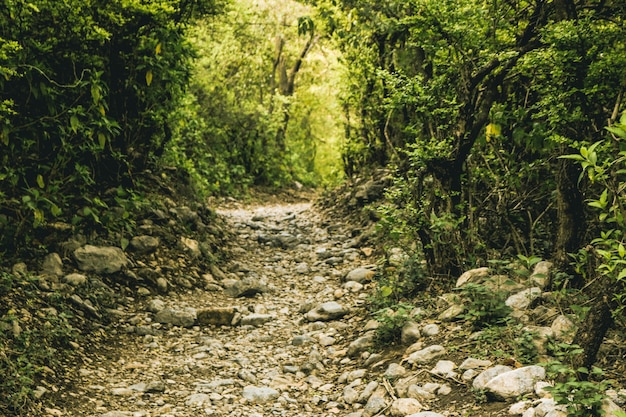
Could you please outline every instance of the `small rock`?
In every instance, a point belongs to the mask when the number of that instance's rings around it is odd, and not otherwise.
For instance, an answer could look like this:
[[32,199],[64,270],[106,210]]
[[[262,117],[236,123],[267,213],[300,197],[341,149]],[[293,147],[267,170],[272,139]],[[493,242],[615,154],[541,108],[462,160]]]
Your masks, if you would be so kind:
[[379,385],[380,384],[376,381],[370,381],[366,386],[362,393],[360,394],[358,399],[358,403],[366,403],[373,394],[377,389]]
[[374,346],[375,336],[374,334],[367,334],[362,336],[350,343],[348,347],[347,354],[350,357],[354,357],[367,350]]
[[259,387],[252,385],[244,387],[242,394],[243,397],[251,403],[260,404],[277,399],[280,395],[278,391],[269,387]]
[[270,314],[255,314],[257,313],[241,317],[241,323],[239,324],[243,325],[260,326],[274,319],[274,316]]
[[87,283],[87,278],[85,275],[77,273],[73,273],[67,275],[63,277],[63,282],[64,282],[74,287],[78,287],[83,285]]
[[439,313],[438,319],[442,321],[453,321],[458,319],[464,313],[465,309],[463,305],[453,304],[440,314]]
[[349,386],[348,386],[344,388],[343,393],[343,401],[348,404],[353,404],[357,402],[359,398],[359,394],[357,390]]
[[404,417],[419,412],[425,408],[419,401],[413,398],[399,398],[394,400],[391,406],[390,411],[391,415],[397,417]]
[[440,330],[438,325],[436,324],[427,324],[422,328],[421,333],[423,336],[427,337],[431,337],[436,335],[439,334]]
[[475,378],[473,382],[472,387],[477,390],[481,390],[485,389],[486,384],[492,379],[499,375],[514,370],[511,367],[502,365],[496,365],[495,367],[489,368],[482,372]]
[[154,252],[159,247],[160,243],[158,238],[153,236],[145,235],[137,236],[132,238],[129,244],[130,248],[136,252],[140,254],[148,254]]
[[433,345],[413,353],[407,358],[407,362],[411,364],[426,364],[437,358],[442,356],[446,353],[446,349],[442,346],[438,345]]
[[541,261],[536,264],[530,277],[530,279],[534,284],[543,289],[549,285],[550,281],[550,273],[553,267],[553,263],[548,261]]
[[63,274],[63,263],[59,254],[55,253],[50,253],[46,255],[43,261],[41,274],[43,275],[55,277],[61,277]]
[[166,308],[166,305],[164,301],[160,299],[154,298],[149,301],[147,306],[146,307],[147,312],[156,313]]
[[567,316],[563,315],[558,315],[551,325],[552,335],[558,340],[564,341],[569,343],[573,340],[574,334],[576,331],[576,326]]
[[455,378],[459,375],[453,370],[456,368],[456,364],[454,362],[447,360],[439,360],[434,368],[430,372],[436,375],[441,376],[445,378]]
[[469,358],[465,359],[459,367],[459,369],[464,370],[474,369],[481,368],[486,368],[492,365],[492,362],[489,360],[484,360],[469,357]]
[[334,301],[330,301],[322,304],[306,313],[305,316],[306,319],[311,322],[318,321],[329,321],[338,319],[342,317],[350,311],[342,305]]
[[427,401],[432,400],[436,398],[435,394],[424,389],[420,386],[415,384],[411,384],[408,388],[406,393],[407,397],[412,398],[423,401]]
[[241,280],[237,280],[230,282],[227,280],[224,281],[225,289],[226,294],[234,298],[247,297],[252,297],[257,294],[263,293],[267,291],[267,287],[258,280],[257,278],[247,277]]
[[201,256],[201,252],[199,243],[197,240],[181,236],[180,241],[184,251],[189,253],[192,258],[198,258]]
[[479,283],[481,278],[487,277],[490,271],[488,267],[482,267],[480,268],[473,269],[465,272],[458,278],[456,284],[456,288],[459,288],[468,283]]
[[195,309],[189,308],[182,310],[178,310],[170,308],[166,308],[159,311],[155,314],[154,320],[159,323],[170,324],[177,326],[186,327],[192,327],[196,322],[197,313],[196,313]]
[[377,414],[387,407],[386,401],[383,397],[377,396],[372,395],[367,402],[364,408],[363,413],[364,417],[371,417]]
[[419,412],[406,417],[446,417],[441,414],[434,412],[428,411],[424,411],[426,412]]
[[546,371],[544,367],[536,365],[524,367],[500,374],[486,383],[485,388],[488,394],[499,400],[509,400],[528,393],[533,392],[535,383],[545,378]]
[[352,281],[357,282],[362,284],[371,281],[375,275],[375,271],[370,269],[360,267],[362,268],[357,268],[347,273],[344,279],[346,281]]
[[526,289],[507,298],[505,302],[506,305],[516,310],[524,310],[531,306],[532,302],[537,299],[541,296],[542,292],[541,288],[537,287],[531,287],[533,288]]
[[416,322],[409,321],[402,327],[401,336],[401,343],[406,345],[410,345],[420,339],[420,331],[419,326]]
[[112,274],[118,272],[128,265],[128,260],[121,248],[108,246],[100,247],[90,245],[86,245],[75,250],[73,254],[79,269],[83,271],[94,272],[98,274]]
[[402,365],[395,363],[390,363],[383,376],[385,379],[393,381],[398,379],[401,378],[406,375],[407,371]]
[[208,394],[200,393],[196,393],[187,397],[184,404],[190,407],[201,407],[210,404],[210,397]]

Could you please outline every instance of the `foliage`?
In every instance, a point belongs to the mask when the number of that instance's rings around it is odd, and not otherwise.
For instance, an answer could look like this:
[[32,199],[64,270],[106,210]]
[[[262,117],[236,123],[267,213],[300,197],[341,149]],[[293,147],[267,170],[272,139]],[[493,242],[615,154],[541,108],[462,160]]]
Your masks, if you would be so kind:
[[[588,179],[595,192],[595,198],[588,199],[588,205],[598,212],[599,236],[591,241],[591,245],[600,258],[600,262],[596,269],[597,273],[609,277],[614,284],[614,290],[612,295],[618,303],[618,309],[612,313],[619,314],[623,310],[626,299],[626,267],[626,249],[624,241],[624,231],[626,227],[626,198],[623,193],[626,187],[626,145],[622,141],[626,141],[626,112],[623,112],[620,122],[606,128],[612,135],[612,139],[596,142],[589,146],[581,146],[579,154],[566,155],[561,158],[574,160],[580,164],[582,169],[579,180]],[[574,257],[580,273],[585,273],[585,266],[589,264],[588,251],[580,250]]]
[[375,312],[374,315],[375,319],[380,323],[376,330],[376,343],[383,345],[387,345],[399,342],[402,334],[402,328],[412,319],[410,314],[414,307],[411,305],[401,303],[393,306],[381,309]]
[[471,283],[467,283],[459,289],[465,302],[465,311],[463,318],[469,322],[476,328],[481,328],[490,325],[504,323],[506,318],[512,309],[505,304],[506,294],[501,291],[495,291],[483,285]]
[[[599,128],[607,117],[607,109],[613,108],[623,87],[625,8],[616,2],[605,2],[594,8],[568,2],[527,2],[487,3],[473,0],[432,2],[423,0],[381,2],[320,0],[313,2],[342,50],[348,72],[342,94],[347,123],[344,159],[348,175],[380,165],[396,167],[395,213],[389,215],[403,220],[393,230],[421,243],[429,273],[457,274],[467,267],[501,255],[536,254],[546,260],[565,243],[556,236],[567,228],[559,229],[558,222],[577,216],[573,223],[584,229],[585,220],[560,201],[570,176],[560,175],[564,167],[557,157],[580,144],[599,140]],[[574,235],[571,245],[579,244],[582,233]]]
[[338,156],[326,142],[337,142],[338,126],[334,113],[335,99],[329,91],[338,64],[332,51],[321,50],[314,20],[308,16],[309,9],[295,2],[282,3],[270,1],[256,2],[241,0],[235,2],[221,19],[201,22],[194,28],[192,42],[203,53],[195,62],[190,94],[174,129],[173,136],[165,155],[167,162],[185,166],[199,183],[211,193],[235,193],[252,184],[271,186],[287,185],[296,180],[309,185],[336,179],[340,171]]
[[71,360],[73,347],[69,344],[77,338],[77,331],[72,324],[73,314],[61,305],[53,302],[55,298],[51,296],[47,302],[43,300],[36,285],[37,279],[19,276],[0,271],[0,298],[3,306],[0,310],[0,372],[4,376],[0,382],[0,391],[1,395],[0,410],[4,415],[25,415],[33,399],[33,391],[42,379],[61,372],[67,360]]
[[0,11],[0,117],[0,213],[6,220],[2,226],[2,248],[21,244],[20,240],[31,235],[27,231],[59,218],[72,218],[78,201],[84,196],[97,196],[112,186],[135,187],[137,175],[154,166],[171,136],[171,113],[176,108],[189,79],[192,48],[185,38],[187,24],[201,13],[216,13],[222,1],[123,1],[105,2],[98,0],[57,2],[46,0],[26,1],[9,1]]
[[580,375],[599,377],[603,376],[603,371],[596,367],[589,370],[585,368],[572,369],[571,365],[567,363],[569,359],[581,352],[580,346],[561,343],[557,345],[554,353],[558,359],[545,365],[549,377],[555,379],[554,386],[545,388],[552,394],[557,404],[562,404],[567,406],[568,416],[576,417],[599,416],[603,415],[602,409],[602,401],[605,397],[605,392],[608,387],[607,381],[596,382],[598,381],[581,380]]

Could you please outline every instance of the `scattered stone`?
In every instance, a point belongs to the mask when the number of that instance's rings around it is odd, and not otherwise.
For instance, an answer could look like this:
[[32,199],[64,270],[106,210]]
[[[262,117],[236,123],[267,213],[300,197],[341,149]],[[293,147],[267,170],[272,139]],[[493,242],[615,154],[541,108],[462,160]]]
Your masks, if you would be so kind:
[[59,278],[63,275],[63,263],[59,254],[55,253],[50,253],[46,255],[43,261],[41,275]]
[[436,335],[439,334],[440,330],[438,325],[436,324],[426,324],[421,330],[421,334],[425,337],[431,337]]
[[278,391],[272,388],[268,387],[259,387],[252,385],[250,385],[243,388],[242,396],[251,403],[262,404],[277,399],[280,395]]
[[464,305],[454,304],[450,306],[438,316],[438,319],[442,321],[453,321],[459,319],[462,314],[464,313],[465,309]]
[[374,346],[375,339],[375,335],[373,334],[367,334],[358,338],[352,342],[350,344],[347,351],[347,355],[350,357],[354,357],[367,350]]
[[444,415],[434,412],[428,411],[424,411],[426,412],[421,412],[413,414],[412,415],[406,417],[445,417]]
[[456,365],[453,361],[445,360],[439,360],[435,366],[430,372],[436,375],[441,376],[445,378],[456,378],[459,374],[453,370],[456,369]]
[[387,404],[385,400],[382,396],[378,396],[372,395],[369,399],[364,407],[363,413],[364,417],[371,417],[377,414],[387,407]]
[[274,319],[274,316],[270,314],[255,314],[257,313],[241,317],[240,325],[261,326],[266,323]]
[[550,276],[553,265],[553,263],[548,261],[540,261],[535,265],[532,273],[530,279],[534,284],[543,289],[545,289],[549,285],[550,281]]
[[248,297],[252,297],[258,294],[263,293],[267,291],[267,287],[263,284],[258,279],[251,277],[247,277],[241,280],[235,280],[231,282],[224,281],[225,286],[225,290],[226,294],[234,298]]
[[375,275],[375,271],[367,268],[360,267],[355,269],[348,272],[345,277],[345,281],[352,281],[357,282],[362,284],[371,281]]
[[166,305],[164,301],[160,299],[156,298],[154,298],[149,301],[146,307],[147,312],[156,313],[166,308]]
[[208,394],[200,393],[196,393],[187,397],[184,404],[190,407],[201,407],[210,404],[210,397]]
[[484,387],[488,394],[494,398],[500,400],[509,400],[534,391],[535,383],[545,378],[546,371],[544,367],[536,365],[531,365],[500,374],[488,381]]
[[393,381],[403,377],[406,375],[407,371],[402,365],[394,363],[391,363],[386,370],[383,375],[385,379]]
[[87,282],[87,278],[85,275],[77,273],[74,273],[64,276],[62,281],[74,287],[79,287],[86,284]]
[[129,245],[131,249],[140,254],[148,254],[154,252],[159,247],[160,243],[159,239],[157,237],[146,235],[142,235],[140,236],[136,236],[131,239]]
[[490,271],[488,267],[483,267],[474,269],[465,272],[458,278],[456,284],[456,288],[459,288],[463,286],[468,283],[480,283],[481,279],[488,276]]
[[342,305],[334,301],[330,301],[322,304],[311,310],[305,314],[305,318],[310,322],[321,321],[329,321],[338,319],[342,317],[350,311]]
[[189,253],[191,258],[199,258],[201,255],[200,245],[197,240],[181,236],[180,240],[182,247],[185,252]]
[[563,315],[558,315],[551,325],[552,335],[558,340],[564,341],[567,343],[571,343],[575,334],[576,330],[576,326],[567,316]]
[[446,350],[443,346],[437,345],[433,345],[428,347],[421,350],[415,352],[408,356],[407,362],[411,364],[426,364],[446,354]]
[[459,367],[460,370],[467,370],[481,368],[486,368],[492,365],[492,362],[489,360],[484,360],[473,358],[469,358],[465,359]]
[[391,406],[390,411],[391,415],[397,417],[404,417],[419,412],[425,408],[419,401],[413,398],[399,398],[394,400]]
[[418,324],[412,321],[408,321],[403,327],[401,333],[401,343],[406,345],[410,345],[420,339],[421,334],[420,333],[420,329]]
[[515,310],[524,310],[530,307],[533,301],[537,299],[541,296],[542,292],[541,288],[537,287],[532,287],[510,296],[505,302],[507,306],[512,308]]
[[196,322],[197,313],[196,313],[195,309],[187,308],[183,310],[179,310],[170,308],[165,308],[156,313],[154,319],[157,323],[171,324],[175,326],[188,327],[192,327]]
[[118,272],[128,265],[128,260],[121,248],[108,246],[100,247],[90,245],[86,245],[75,250],[73,254],[79,269],[83,271],[92,272],[99,274],[112,274]]
[[488,382],[494,378],[499,375],[514,370],[511,367],[503,365],[496,365],[495,367],[489,368],[482,372],[475,378],[473,382],[472,387],[477,390],[484,390]]

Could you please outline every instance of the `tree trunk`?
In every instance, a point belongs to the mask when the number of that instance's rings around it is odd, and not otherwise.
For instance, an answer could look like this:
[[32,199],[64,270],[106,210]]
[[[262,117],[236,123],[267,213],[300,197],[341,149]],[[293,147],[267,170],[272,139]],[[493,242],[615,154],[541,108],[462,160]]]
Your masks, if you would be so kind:
[[[573,343],[580,346],[584,352],[575,357],[572,364],[574,370],[584,366],[588,371],[596,361],[597,354],[607,332],[614,323],[612,312],[617,308],[617,303],[613,296],[616,291],[615,282],[610,275],[598,275],[597,270],[599,257],[593,249],[588,249],[590,252],[588,270],[587,276],[590,281],[587,291],[592,301],[591,307],[576,334]],[[579,379],[587,379],[588,374],[579,374]]]
[[580,171],[577,165],[567,160],[562,159],[558,161],[557,176],[557,203],[558,227],[554,259],[556,263],[557,269],[567,271],[570,267],[570,259],[568,254],[576,251],[583,246],[584,233],[586,229],[586,223],[584,211],[584,199],[578,187],[578,179]]

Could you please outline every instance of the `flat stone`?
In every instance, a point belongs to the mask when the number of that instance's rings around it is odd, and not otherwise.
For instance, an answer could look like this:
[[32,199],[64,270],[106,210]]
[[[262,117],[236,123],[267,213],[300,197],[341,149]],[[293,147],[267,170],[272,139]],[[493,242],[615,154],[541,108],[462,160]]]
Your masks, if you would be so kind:
[[535,365],[520,368],[500,374],[487,382],[485,389],[489,395],[499,400],[510,400],[534,391],[535,383],[545,378],[546,372],[544,367]]
[[375,271],[365,268],[360,267],[352,270],[347,273],[345,277],[345,281],[352,281],[357,282],[362,284],[371,281],[375,275]]
[[457,280],[456,284],[456,288],[459,288],[463,286],[468,283],[479,283],[481,279],[488,276],[490,271],[488,267],[480,267],[482,268],[477,268],[464,272]]
[[255,313],[242,317],[240,324],[243,325],[260,326],[274,319],[274,316],[270,314],[259,314]]
[[329,321],[338,319],[342,317],[350,311],[342,305],[333,301],[329,301],[331,302],[326,302],[311,310],[305,314],[305,318],[310,322],[321,321]]
[[136,236],[131,239],[129,245],[131,249],[137,253],[142,254],[148,254],[154,252],[159,247],[160,243],[159,239],[157,237],[146,235],[142,235],[140,236]]
[[272,388],[268,387],[259,387],[252,385],[244,387],[242,394],[243,397],[250,402],[257,404],[262,404],[277,399],[280,395],[278,391]]
[[212,325],[219,326],[229,326],[233,325],[234,320],[238,312],[237,307],[213,307],[197,311],[197,323],[202,326]]
[[155,314],[154,320],[159,323],[170,324],[177,326],[186,327],[192,327],[196,322],[197,315],[195,309],[188,308],[183,310],[179,310],[170,308],[166,308],[161,310]]
[[425,408],[419,401],[413,398],[398,398],[394,400],[390,408],[390,412],[392,416],[397,417],[402,417],[419,412]]
[[537,287],[531,287],[533,288],[526,289],[507,298],[505,302],[506,305],[516,310],[524,310],[531,306],[532,302],[537,299],[541,296],[542,292],[541,288]]
[[446,350],[443,346],[437,345],[433,345],[415,352],[408,356],[407,362],[411,364],[426,364],[432,361],[437,358],[442,356],[446,354]]
[[88,280],[86,276],[82,274],[77,273],[73,273],[71,274],[65,275],[62,280],[63,282],[68,284],[74,287],[78,287],[86,284]]
[[99,247],[90,245],[86,245],[75,250],[73,254],[79,269],[83,271],[107,274],[112,274],[118,272],[128,265],[128,260],[125,254],[120,248],[111,246]]
[[499,375],[513,370],[511,367],[503,365],[498,365],[487,369],[480,373],[474,380],[472,385],[474,389],[479,390],[483,390],[488,382],[492,379]]

